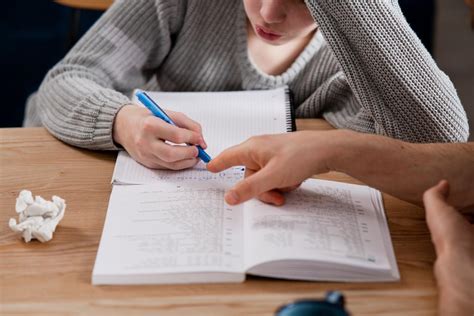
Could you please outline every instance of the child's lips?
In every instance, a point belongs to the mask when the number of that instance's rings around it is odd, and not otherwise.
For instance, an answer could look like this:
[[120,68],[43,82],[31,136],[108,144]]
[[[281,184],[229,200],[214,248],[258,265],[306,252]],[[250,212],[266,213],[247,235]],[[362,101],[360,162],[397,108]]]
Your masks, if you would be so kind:
[[269,30],[257,25],[256,27],[256,31],[259,36],[265,39],[270,41],[274,41],[282,37],[282,35],[274,32],[270,31]]

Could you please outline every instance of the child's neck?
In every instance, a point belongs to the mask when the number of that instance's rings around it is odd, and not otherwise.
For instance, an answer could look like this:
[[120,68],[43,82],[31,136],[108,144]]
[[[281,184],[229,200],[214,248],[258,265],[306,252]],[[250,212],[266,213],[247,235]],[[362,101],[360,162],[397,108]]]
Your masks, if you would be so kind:
[[303,51],[314,35],[314,32],[303,38],[293,40],[283,45],[277,46],[269,44],[258,38],[249,22],[248,21],[247,39],[248,51],[251,59],[256,66],[263,72],[269,75],[279,75],[285,72],[293,63]]

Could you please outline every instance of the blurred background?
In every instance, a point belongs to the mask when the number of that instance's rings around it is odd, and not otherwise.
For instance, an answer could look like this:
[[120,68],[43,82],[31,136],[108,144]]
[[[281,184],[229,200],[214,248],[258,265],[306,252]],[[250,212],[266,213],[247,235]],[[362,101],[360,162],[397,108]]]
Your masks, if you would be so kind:
[[[73,44],[102,14],[102,10],[92,10],[96,1],[88,0],[60,1],[63,5],[51,0],[15,0],[2,3],[4,9],[0,13],[0,34],[3,41],[0,53],[0,60],[3,76],[1,77],[0,92],[5,102],[0,107],[0,127],[19,127],[22,123],[26,98],[37,89],[47,71],[62,58]],[[471,131],[471,140],[474,140],[474,33],[471,29],[469,19],[470,15],[469,10],[463,0],[398,0],[408,21],[440,66],[453,81],[470,119]]]

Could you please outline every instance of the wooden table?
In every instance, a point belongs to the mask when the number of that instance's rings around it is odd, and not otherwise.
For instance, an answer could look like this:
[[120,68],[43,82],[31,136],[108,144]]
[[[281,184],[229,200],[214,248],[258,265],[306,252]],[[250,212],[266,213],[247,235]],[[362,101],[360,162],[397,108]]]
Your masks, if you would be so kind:
[[[0,196],[0,314],[71,315],[134,315],[138,314],[165,315],[271,315],[277,306],[294,299],[322,297],[328,289],[342,290],[346,296],[348,308],[354,315],[435,315],[437,293],[432,272],[432,267],[435,257],[422,209],[389,196],[383,195],[396,255],[401,274],[401,281],[394,283],[362,283],[356,284],[304,282],[297,282],[251,277],[243,284],[217,284],[150,286],[107,286],[95,287],[91,285],[91,275],[105,217],[111,186],[110,182],[116,153],[95,152],[74,148],[58,141],[41,128],[30,129],[0,129],[0,169],[1,173]],[[35,241],[27,244],[8,229],[8,218],[16,216],[14,209],[16,197],[21,189],[29,189],[35,194],[49,199],[53,195],[58,195],[66,199],[67,205],[66,215],[56,230],[53,241],[43,244]],[[299,129],[327,129],[329,125],[320,120],[304,120],[298,122]],[[319,178],[358,183],[343,174],[331,173]]]
[[113,2],[113,0],[55,0],[56,3],[63,5],[72,9],[71,14],[69,30],[69,37],[67,46],[71,49],[78,40],[81,26],[81,11],[86,10],[90,10],[105,11]]

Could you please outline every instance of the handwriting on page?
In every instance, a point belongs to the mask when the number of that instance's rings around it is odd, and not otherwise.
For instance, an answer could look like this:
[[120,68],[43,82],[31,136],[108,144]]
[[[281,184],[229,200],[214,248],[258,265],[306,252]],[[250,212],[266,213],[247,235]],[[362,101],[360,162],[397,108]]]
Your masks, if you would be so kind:
[[[288,201],[285,207],[294,211],[274,215],[268,214],[254,218],[253,230],[265,230],[265,240],[275,246],[280,247],[293,247],[294,238],[297,237],[292,233],[296,231],[303,233],[300,247],[309,250],[320,250],[362,258],[365,258],[365,254],[362,237],[360,233],[360,223],[358,223],[356,206],[352,203],[349,191],[322,187],[320,195],[316,195],[312,192],[303,190],[297,191]],[[363,212],[362,208],[359,212]]]
[[233,168],[217,174],[211,173],[206,170],[204,164],[200,163],[198,168],[177,171],[167,170],[155,170],[147,168],[137,162],[126,152],[120,152],[117,158],[116,167],[114,178],[122,183],[131,184],[158,183],[161,181],[204,181],[219,181],[234,182],[243,177],[243,168]]
[[381,236],[375,212],[370,200],[359,200],[356,196],[358,191],[332,186],[310,186],[303,184],[302,188],[288,195],[286,204],[282,207],[274,207],[261,204],[256,201],[252,201],[257,205],[244,214],[251,218],[246,220],[246,233],[251,235],[252,240],[258,240],[259,244],[251,247],[257,249],[268,249],[267,258],[262,258],[266,255],[256,255],[262,260],[276,260],[280,257],[310,256],[314,254],[321,256],[330,256],[365,262],[377,263],[378,258],[385,257]]
[[234,226],[232,222],[233,211],[223,203],[224,190],[215,188],[188,188],[179,186],[174,190],[162,190],[156,189],[140,192],[134,199],[136,203],[135,208],[131,210],[127,221],[131,226],[127,233],[120,232],[112,237],[118,240],[124,249],[134,249],[134,259],[125,259],[129,263],[123,268],[130,269],[197,267],[211,266],[215,267],[232,265],[235,254],[232,236]]

